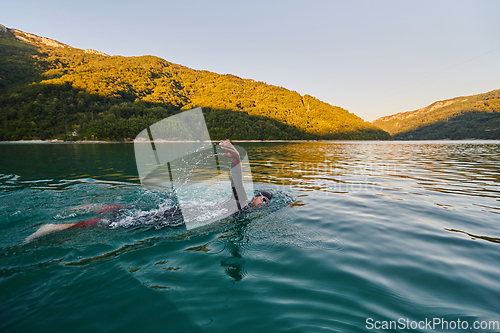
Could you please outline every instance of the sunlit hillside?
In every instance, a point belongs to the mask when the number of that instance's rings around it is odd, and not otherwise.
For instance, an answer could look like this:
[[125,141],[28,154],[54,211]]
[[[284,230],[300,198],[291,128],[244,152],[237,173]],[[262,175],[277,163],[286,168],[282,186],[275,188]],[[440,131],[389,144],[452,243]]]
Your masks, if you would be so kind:
[[490,92],[471,96],[459,97],[453,99],[436,102],[427,107],[415,111],[399,113],[394,115],[383,117],[376,120],[373,123],[393,135],[395,139],[402,139],[406,140],[411,139],[467,139],[471,138],[480,139],[500,139],[500,90],[495,90]]
[[390,139],[389,134],[340,107],[332,106],[308,95],[302,96],[296,92],[253,80],[192,69],[152,56],[133,57],[109,56],[99,51],[77,49],[56,41],[2,26],[0,32],[0,140],[40,139],[93,140],[121,140],[134,137],[146,126],[178,112],[202,106],[212,139]]

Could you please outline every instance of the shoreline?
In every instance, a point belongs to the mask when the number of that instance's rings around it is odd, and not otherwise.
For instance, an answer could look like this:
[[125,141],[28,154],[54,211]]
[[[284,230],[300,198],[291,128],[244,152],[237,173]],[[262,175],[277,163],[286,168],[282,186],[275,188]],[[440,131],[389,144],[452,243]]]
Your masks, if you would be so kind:
[[[231,142],[254,143],[262,143],[266,142],[273,143],[293,143],[316,142],[325,142],[323,143],[336,142],[342,143],[349,142],[424,142],[471,142],[484,141],[489,142],[500,141],[497,139],[479,139],[469,138],[467,139],[461,139],[455,140],[447,139],[425,140],[231,140]],[[134,141],[99,141],[84,140],[78,141],[50,140],[19,140],[17,141],[0,141],[0,144],[105,144],[127,144],[134,143]],[[201,142],[199,141],[169,141],[164,140],[155,143],[168,142]],[[220,140],[211,140],[212,143],[222,141]],[[140,141],[144,143],[148,141]]]
[[[17,141],[0,141],[0,144],[4,143],[17,144],[59,144],[63,143],[66,144],[70,143],[79,144],[106,143],[110,143],[125,144],[134,143],[134,141],[95,141],[87,140],[75,141],[53,140],[19,140]],[[393,140],[229,140],[232,142],[347,142],[376,141],[395,141]],[[189,141],[187,140],[173,141],[163,140],[159,140],[154,143],[191,142],[202,142],[198,140]],[[223,141],[221,140],[211,140],[211,143]],[[146,140],[142,140],[139,142],[149,142]]]

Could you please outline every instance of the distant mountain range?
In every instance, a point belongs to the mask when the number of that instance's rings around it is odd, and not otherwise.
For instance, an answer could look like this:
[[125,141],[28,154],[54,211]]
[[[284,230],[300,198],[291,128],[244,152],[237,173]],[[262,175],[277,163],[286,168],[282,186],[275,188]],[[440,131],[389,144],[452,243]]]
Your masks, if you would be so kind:
[[302,96],[296,92],[253,80],[192,69],[152,56],[130,57],[110,56],[98,51],[77,49],[54,40],[0,25],[0,141],[30,139],[99,140],[127,140],[133,138],[148,125],[176,113],[196,107],[202,107],[212,139],[250,139],[259,140],[282,139],[391,139],[390,135],[376,126],[339,107],[330,105],[308,95]]
[[267,140],[333,139],[390,140],[455,139],[500,139],[500,90],[437,102],[418,110],[383,117],[369,123],[340,107],[330,105],[313,97],[264,83],[231,75],[191,69],[153,56],[131,57],[113,56],[91,49],[81,50],[54,40],[0,25],[0,141],[30,139],[99,140],[131,140],[148,125],[182,111],[197,107],[202,107],[212,139]]
[[428,106],[415,111],[405,112],[377,119],[373,123],[391,134],[395,140],[424,140],[447,139],[500,139],[500,90],[495,90],[483,94],[461,97],[436,102]]

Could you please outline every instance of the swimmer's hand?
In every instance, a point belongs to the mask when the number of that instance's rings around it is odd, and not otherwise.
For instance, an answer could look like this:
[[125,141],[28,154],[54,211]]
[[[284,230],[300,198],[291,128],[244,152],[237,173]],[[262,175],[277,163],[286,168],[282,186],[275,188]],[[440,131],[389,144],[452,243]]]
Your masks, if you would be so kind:
[[233,146],[229,140],[230,139],[226,139],[228,140],[222,141],[218,144],[220,145],[222,149],[223,149],[228,152],[222,154],[227,157],[232,158],[234,163],[237,164],[241,163],[240,162],[240,155],[236,148]]

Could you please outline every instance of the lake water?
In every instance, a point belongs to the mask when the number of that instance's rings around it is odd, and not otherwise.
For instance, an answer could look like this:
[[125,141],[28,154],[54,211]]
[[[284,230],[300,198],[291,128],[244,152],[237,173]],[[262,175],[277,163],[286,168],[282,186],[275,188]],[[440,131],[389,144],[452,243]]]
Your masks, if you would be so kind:
[[[500,331],[496,328],[484,330],[486,323],[500,320],[500,141],[457,142],[361,142],[237,143],[246,149],[251,162],[255,188],[273,191],[275,198],[264,210],[245,216],[221,221],[199,229],[163,228],[154,225],[135,223],[116,226],[64,230],[25,244],[24,239],[45,223],[73,223],[97,217],[88,207],[99,204],[123,204],[130,218],[157,208],[168,199],[168,194],[148,191],[140,187],[132,144],[0,144],[0,332],[103,331],[230,332],[370,332],[385,324],[392,324],[392,331],[439,331],[446,325],[467,325],[470,331]],[[433,321],[436,327],[424,326],[424,320]]]

